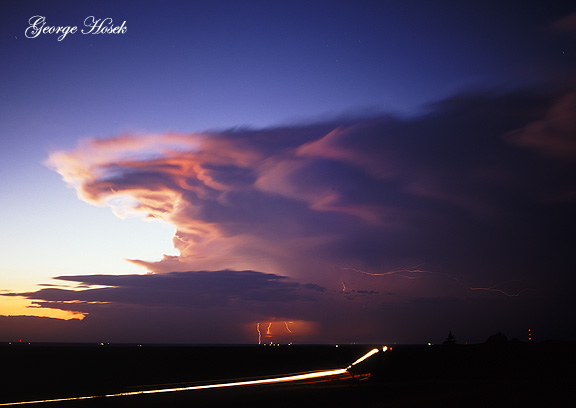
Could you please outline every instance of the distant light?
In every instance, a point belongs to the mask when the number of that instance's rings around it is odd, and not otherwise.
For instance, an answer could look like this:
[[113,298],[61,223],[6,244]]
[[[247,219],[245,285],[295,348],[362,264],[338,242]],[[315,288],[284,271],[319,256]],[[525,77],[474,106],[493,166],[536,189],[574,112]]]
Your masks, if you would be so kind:
[[429,342],[427,343],[429,347],[430,346],[433,344]]
[[340,345],[335,345],[336,348],[340,347],[338,346]]

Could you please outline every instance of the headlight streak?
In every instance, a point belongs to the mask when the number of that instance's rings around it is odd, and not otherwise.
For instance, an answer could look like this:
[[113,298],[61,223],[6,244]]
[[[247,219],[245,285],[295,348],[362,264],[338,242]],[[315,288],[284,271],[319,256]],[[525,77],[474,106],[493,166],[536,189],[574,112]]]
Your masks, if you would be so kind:
[[107,398],[153,394],[198,390],[206,389],[227,388],[237,386],[262,385],[266,384],[290,382],[339,375],[348,373],[346,369],[338,369],[336,370],[330,370],[292,376],[274,378],[266,379],[217,384],[202,385],[196,386],[136,391],[111,394],[65,398],[39,400],[5,403],[0,403],[0,406],[20,405],[31,404],[55,402],[70,401],[90,399],[101,398]]
[[[379,352],[379,349],[375,348],[373,349],[360,358],[347,367],[346,371],[347,370],[351,369],[353,366],[358,364],[375,354]],[[386,347],[382,349],[384,353],[386,351]]]
[[[346,378],[354,378],[348,370],[353,366],[360,363],[380,351],[376,348],[371,350],[347,367],[335,370],[320,371],[304,374],[293,375],[284,377],[269,378],[261,380],[242,381],[218,384],[198,385],[188,387],[164,388],[153,390],[149,390],[125,392],[121,392],[114,394],[96,395],[80,397],[62,398],[28,401],[0,403],[0,406],[16,405],[37,404],[47,402],[75,401],[88,399],[101,398],[126,397],[138,395],[155,394],[170,392],[202,390],[218,388],[224,388],[253,385],[273,384],[314,379],[324,377],[328,377],[347,374]],[[383,346],[382,352],[386,351],[389,347]],[[260,328],[260,322],[256,327]]]
[[[183,387],[147,390],[136,391],[111,394],[65,398],[49,399],[30,401],[0,403],[0,406],[7,406],[57,402],[83,400],[101,398],[107,398],[153,394],[208,389],[226,388],[238,386],[242,386],[259,385],[300,381],[348,374],[343,378],[353,378],[353,375],[348,371],[352,366],[356,365],[380,351],[376,348],[368,352],[345,369],[338,369],[321,371],[303,374],[265,379],[234,382]],[[386,351],[388,347],[384,346],[382,352]]]
[[533,289],[525,288],[516,293],[510,293],[496,287],[503,285],[512,281],[512,280],[505,281],[489,287],[470,287],[460,280],[449,274],[425,270],[418,268],[422,265],[415,265],[417,266],[378,273],[372,273],[359,269],[348,267],[342,267],[343,270],[349,270],[371,276],[398,276],[409,279],[417,279],[421,277],[418,275],[442,275],[454,281],[469,290],[476,291],[486,291],[499,293],[509,297],[517,297],[525,291],[535,290]]

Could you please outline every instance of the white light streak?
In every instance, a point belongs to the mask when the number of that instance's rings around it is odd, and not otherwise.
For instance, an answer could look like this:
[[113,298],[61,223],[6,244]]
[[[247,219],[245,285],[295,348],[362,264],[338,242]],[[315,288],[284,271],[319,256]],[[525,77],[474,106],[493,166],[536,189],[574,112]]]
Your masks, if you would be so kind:
[[[226,388],[238,386],[244,386],[259,385],[290,382],[342,375],[346,375],[342,378],[354,378],[348,371],[351,367],[365,360],[380,351],[376,347],[357,360],[345,369],[339,369],[320,371],[303,374],[279,377],[257,380],[243,381],[204,385],[158,389],[135,391],[101,395],[39,400],[4,403],[0,403],[0,406],[7,406],[33,404],[57,402],[81,400],[100,398],[107,398],[153,394],[209,389]],[[388,349],[385,345],[382,349],[383,353]],[[259,331],[259,322],[257,326]]]
[[5,403],[0,403],[0,406],[32,404],[90,399],[99,398],[108,398],[126,396],[131,396],[162,393],[186,391],[207,389],[226,388],[238,386],[263,385],[266,384],[281,383],[305,380],[339,375],[348,374],[347,369],[335,369],[304,374],[266,379],[215,384],[183,387],[161,389],[147,390],[109,394],[98,396],[89,396],[41,400]]
[[[358,364],[363,361],[375,354],[379,352],[379,349],[375,348],[374,348],[363,356],[350,365],[347,369],[349,369],[353,366]],[[383,349],[383,351],[387,351],[385,350]]]

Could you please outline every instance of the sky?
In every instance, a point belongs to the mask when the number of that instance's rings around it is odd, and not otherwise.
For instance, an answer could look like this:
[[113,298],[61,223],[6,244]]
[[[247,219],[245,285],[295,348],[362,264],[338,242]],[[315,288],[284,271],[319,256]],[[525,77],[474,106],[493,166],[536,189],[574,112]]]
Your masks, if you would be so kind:
[[[570,2],[348,1],[180,1],[148,2],[108,1],[8,1],[0,5],[0,208],[0,341],[175,343],[441,343],[451,330],[459,343],[479,343],[498,332],[527,341],[529,328],[534,339],[576,339],[572,313],[575,308],[574,220],[576,137],[576,6]],[[94,33],[93,20],[115,33]],[[65,36],[48,27],[68,27]]]

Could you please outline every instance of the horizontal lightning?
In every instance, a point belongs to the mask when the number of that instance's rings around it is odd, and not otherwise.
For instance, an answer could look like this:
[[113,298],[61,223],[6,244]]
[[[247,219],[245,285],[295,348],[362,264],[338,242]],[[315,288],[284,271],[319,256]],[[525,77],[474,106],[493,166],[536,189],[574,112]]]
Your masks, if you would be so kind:
[[511,280],[499,283],[490,287],[471,287],[455,277],[449,274],[431,271],[424,269],[420,269],[421,264],[414,267],[405,268],[379,273],[372,273],[359,269],[347,267],[342,267],[343,270],[349,270],[371,276],[398,276],[409,279],[416,279],[421,277],[421,275],[440,275],[448,278],[454,281],[460,285],[470,290],[477,291],[486,291],[499,293],[509,297],[516,297],[525,292],[534,289],[523,289],[516,293],[511,293],[497,288],[500,286],[510,282]]

